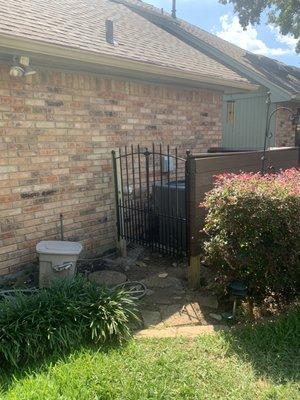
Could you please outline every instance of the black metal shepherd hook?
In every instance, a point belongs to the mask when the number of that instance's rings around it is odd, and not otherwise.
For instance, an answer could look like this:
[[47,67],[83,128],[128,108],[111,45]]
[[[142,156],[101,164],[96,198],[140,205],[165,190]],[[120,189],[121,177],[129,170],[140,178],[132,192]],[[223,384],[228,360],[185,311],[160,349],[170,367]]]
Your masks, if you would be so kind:
[[269,91],[267,94],[267,101],[266,99],[267,109],[266,128],[265,132],[264,145],[262,159],[261,173],[263,176],[266,172],[266,159],[267,145],[268,141],[272,138],[273,134],[270,130],[270,125],[272,116],[278,111],[280,110],[284,110],[288,111],[291,115],[291,121],[295,121],[297,117],[297,114],[291,109],[287,107],[283,106],[282,106],[275,108],[270,114],[271,98],[271,94]]

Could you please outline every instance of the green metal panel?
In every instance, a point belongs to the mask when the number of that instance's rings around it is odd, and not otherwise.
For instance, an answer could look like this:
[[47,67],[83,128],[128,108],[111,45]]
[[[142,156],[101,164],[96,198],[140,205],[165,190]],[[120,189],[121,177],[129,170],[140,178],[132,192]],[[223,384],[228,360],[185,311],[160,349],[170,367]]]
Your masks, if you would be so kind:
[[[263,148],[267,114],[266,93],[265,91],[261,91],[250,94],[224,95],[223,102],[223,107],[222,124],[223,128],[222,141],[221,145],[224,147],[241,148],[250,148],[259,149]],[[227,101],[235,101],[234,122],[228,122],[227,120]],[[272,118],[271,125],[271,131],[275,134],[275,118]],[[274,145],[275,141],[274,137],[270,140],[270,145]],[[271,104],[271,110],[275,109],[275,104]]]

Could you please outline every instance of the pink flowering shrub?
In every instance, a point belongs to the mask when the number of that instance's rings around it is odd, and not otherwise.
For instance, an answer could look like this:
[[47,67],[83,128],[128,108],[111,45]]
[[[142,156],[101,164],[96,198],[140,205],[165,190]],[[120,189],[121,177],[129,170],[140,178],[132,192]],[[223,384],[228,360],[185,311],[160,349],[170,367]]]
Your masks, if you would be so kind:
[[208,213],[206,218],[204,231],[207,235],[204,247],[207,261],[217,269],[220,279],[224,284],[233,279],[240,279],[246,282],[252,296],[260,300],[269,295],[282,296],[286,299],[295,296],[300,286],[300,171],[296,169],[290,169],[277,174],[261,176],[257,173],[226,174],[216,177],[215,187],[208,193],[201,207],[205,207]]

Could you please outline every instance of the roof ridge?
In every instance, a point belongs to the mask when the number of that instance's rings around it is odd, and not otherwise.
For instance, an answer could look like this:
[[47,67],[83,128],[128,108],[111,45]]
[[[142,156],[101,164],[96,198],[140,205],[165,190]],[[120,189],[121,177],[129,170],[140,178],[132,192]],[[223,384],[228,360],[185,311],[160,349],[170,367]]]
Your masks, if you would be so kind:
[[[220,41],[223,41],[240,50],[244,52],[249,52],[249,51],[242,48],[233,43],[229,42],[229,41],[219,37],[211,32],[208,31],[197,25],[178,17],[177,16],[175,20],[172,16],[171,13],[167,12],[163,9],[161,9],[142,0],[108,0],[110,1],[125,4],[138,6],[149,11],[149,10],[157,14],[161,17],[165,17],[167,18],[175,24],[179,22],[182,22],[189,25],[194,28],[198,29],[207,34],[213,37],[217,37]],[[250,53],[255,54],[255,53],[250,52]],[[160,11],[163,10],[163,13]]]
[[140,7],[149,11],[149,10],[156,14],[162,18],[166,18],[171,21],[175,24],[181,22],[203,32],[211,37],[230,45],[230,46],[235,48],[245,54],[250,54],[256,56],[258,59],[263,57],[277,63],[300,71],[299,67],[291,65],[270,57],[263,55],[257,54],[251,51],[245,49],[227,40],[220,37],[213,33],[208,31],[197,25],[187,21],[181,18],[176,17],[176,20],[172,17],[171,13],[164,11],[162,14],[160,9],[157,7],[142,0],[108,0],[117,3],[132,5]]
[[[201,27],[179,18],[174,19],[171,14],[163,12],[154,6],[141,0],[109,0],[114,2],[121,3],[126,6],[147,18],[146,13],[148,13],[148,17],[153,16],[160,19],[159,26],[163,28],[164,22],[170,24],[166,30],[171,29],[171,22],[175,28],[181,29],[191,36],[191,43],[193,38],[197,40],[205,46],[209,46],[212,53],[213,49],[220,52],[219,56],[216,55],[215,59],[231,69],[230,64],[227,64],[225,60],[221,60],[221,53],[229,59],[241,66],[240,74],[246,67],[250,74],[256,73],[257,77],[266,79],[271,84],[275,83],[278,87],[291,93],[300,93],[300,77],[299,79],[300,68],[285,63],[263,55],[259,55],[244,49],[226,40],[221,38],[214,34],[205,30]],[[199,47],[197,51],[201,51]]]

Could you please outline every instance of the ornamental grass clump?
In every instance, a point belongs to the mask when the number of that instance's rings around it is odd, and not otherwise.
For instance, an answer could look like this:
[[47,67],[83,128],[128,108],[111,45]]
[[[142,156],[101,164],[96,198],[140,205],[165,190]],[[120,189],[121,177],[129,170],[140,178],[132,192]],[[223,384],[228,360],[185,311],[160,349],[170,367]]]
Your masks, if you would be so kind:
[[34,360],[39,360],[48,355],[60,355],[81,345],[90,343],[101,344],[114,341],[121,341],[129,337],[130,331],[128,324],[131,320],[136,319],[136,311],[133,301],[123,291],[111,291],[88,281],[81,277],[71,280],[58,280],[49,287],[31,295],[20,294],[0,302],[0,363],[5,363],[10,365],[19,366]]
[[226,174],[216,177],[215,187],[207,195],[202,205],[207,211],[204,230],[206,237],[204,247],[207,260],[218,272],[219,280],[225,287],[229,280],[236,279],[243,280],[248,286],[250,295],[257,300],[262,300],[269,295],[288,300],[294,297],[299,292],[300,282],[300,171],[296,169],[290,169],[279,173],[262,176],[257,173]]

